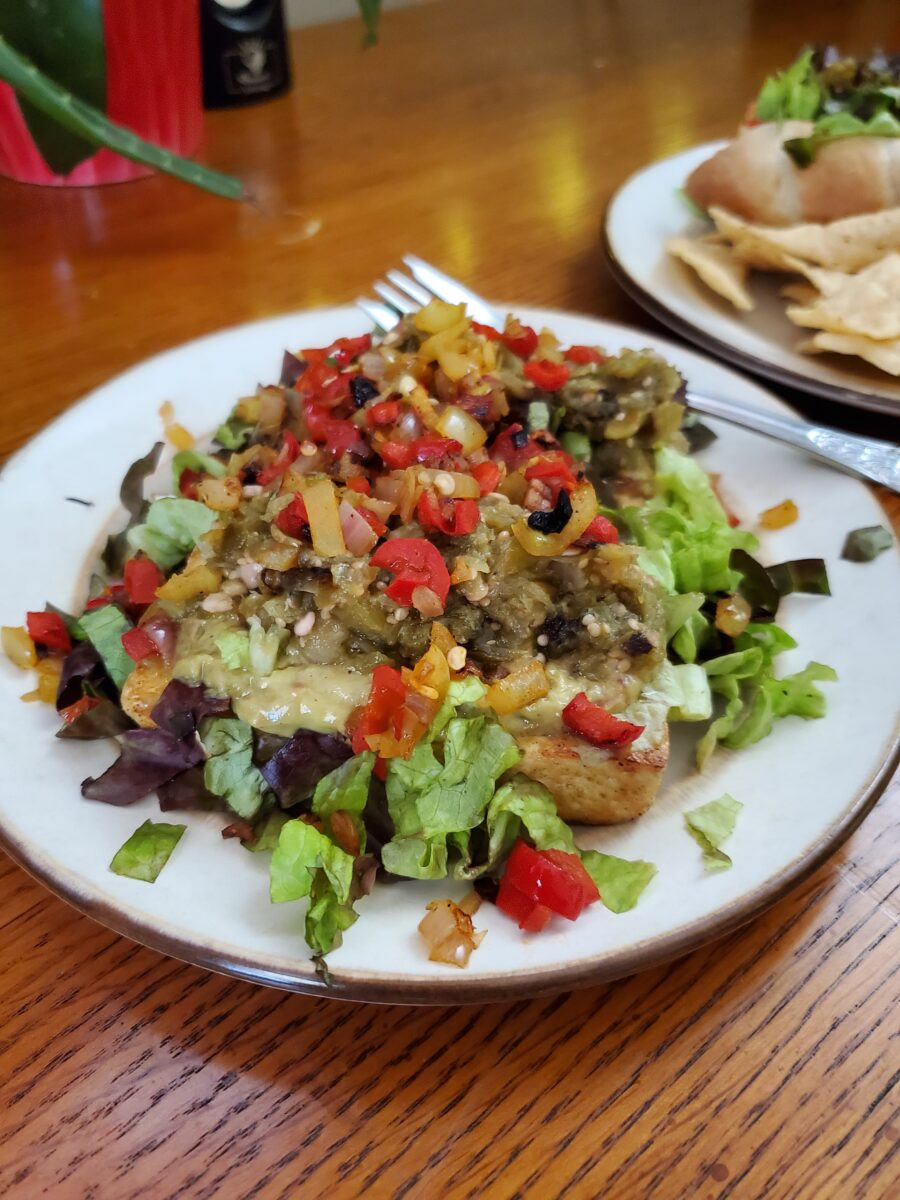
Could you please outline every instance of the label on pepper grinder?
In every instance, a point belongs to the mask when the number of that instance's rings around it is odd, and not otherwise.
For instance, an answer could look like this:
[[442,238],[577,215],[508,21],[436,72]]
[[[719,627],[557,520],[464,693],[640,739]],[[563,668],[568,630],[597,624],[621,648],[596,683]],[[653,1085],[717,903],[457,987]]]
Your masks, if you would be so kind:
[[279,94],[289,86],[290,78],[288,51],[281,0],[201,0],[201,25],[204,77],[204,103],[207,108],[229,107]]

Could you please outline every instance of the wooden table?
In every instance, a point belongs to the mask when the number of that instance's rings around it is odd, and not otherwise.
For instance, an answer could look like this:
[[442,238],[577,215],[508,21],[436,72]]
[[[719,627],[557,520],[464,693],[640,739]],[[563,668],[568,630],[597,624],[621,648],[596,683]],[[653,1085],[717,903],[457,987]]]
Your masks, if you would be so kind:
[[[753,925],[668,967],[574,995],[485,1008],[416,1010],[345,1005],[255,988],[162,958],[80,917],[5,859],[0,869],[3,980],[0,984],[0,1195],[20,1198],[300,1197],[656,1197],[879,1198],[898,1193],[897,1041],[898,787],[830,861]],[[387,17],[381,47],[362,55],[352,23],[303,32],[295,43],[297,87],[284,100],[209,118],[206,161],[242,174],[258,196],[258,208],[230,205],[161,178],[99,190],[43,191],[0,181],[0,361],[6,417],[0,424],[0,451],[10,451],[88,389],[147,355],[218,327],[294,308],[350,300],[405,251],[417,251],[491,295],[577,309],[652,327],[608,278],[597,251],[603,204],[624,176],[650,159],[728,132],[767,68],[786,61],[805,39],[839,39],[857,49],[900,38],[894,2],[830,0],[777,5],[724,0],[677,4],[575,0],[447,0]],[[829,420],[888,434],[888,421],[805,401]]]

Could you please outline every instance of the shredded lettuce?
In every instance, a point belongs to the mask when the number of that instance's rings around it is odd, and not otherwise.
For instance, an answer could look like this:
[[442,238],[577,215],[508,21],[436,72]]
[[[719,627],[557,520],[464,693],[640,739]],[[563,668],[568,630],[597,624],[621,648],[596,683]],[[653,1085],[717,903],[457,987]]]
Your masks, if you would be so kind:
[[219,478],[225,475],[226,467],[222,462],[213,457],[194,450],[185,450],[177,453],[173,458],[172,463],[173,483],[175,493],[179,491],[181,476],[185,470],[193,470]]
[[560,438],[560,444],[575,460],[587,461],[591,460],[592,450],[590,439],[586,433],[578,430],[570,430],[563,433]]
[[289,820],[282,826],[270,865],[270,897],[275,904],[310,898],[305,924],[306,941],[317,954],[325,954],[337,945],[341,935],[356,919],[350,896],[353,879],[354,858],[338,846],[323,832],[301,820]]
[[353,821],[359,838],[360,853],[365,852],[366,832],[362,817],[368,798],[370,783],[376,756],[371,752],[366,751],[346,761],[321,779],[317,784],[311,803],[313,813],[323,818],[326,832],[331,833],[331,816],[339,810],[348,814]]
[[247,443],[255,425],[244,421],[232,414],[227,421],[220,425],[215,434],[215,440],[226,449],[237,451],[243,449]]
[[675,664],[664,661],[653,681],[651,692],[665,699],[668,706],[668,721],[696,722],[708,720],[712,715],[712,695],[708,677],[702,666],[695,664]]
[[614,913],[621,913],[634,908],[643,892],[658,871],[655,865],[643,860],[627,860],[599,852],[590,850],[582,853],[582,861],[598,888],[604,906]]
[[128,545],[135,551],[141,550],[163,570],[170,570],[182,561],[195,545],[199,537],[210,530],[217,520],[217,514],[199,502],[183,498],[165,497],[156,500],[150,505],[143,523],[133,526],[127,533]]
[[851,530],[847,535],[840,555],[845,560],[859,563],[872,561],[880,554],[891,547],[893,543],[893,538],[890,532],[883,526],[878,525]]
[[126,841],[115,854],[110,864],[110,870],[119,875],[152,883],[156,880],[185,831],[186,826],[182,824],[171,824],[146,820]]
[[256,816],[260,809],[267,789],[265,780],[252,760],[252,728],[239,718],[218,717],[204,720],[201,730],[201,740],[207,756],[204,768],[204,784],[210,792],[223,798],[231,809],[239,816],[248,820]]
[[132,628],[132,624],[116,605],[106,604],[94,609],[87,610],[79,620],[80,631],[98,653],[108,674],[116,687],[120,689],[133,669],[135,664],[123,647],[121,639],[123,634]]
[[833,113],[821,117],[816,121],[811,135],[785,140],[784,149],[799,167],[805,167],[810,165],[823,145],[836,140],[858,136],[900,138],[900,121],[892,112],[880,111],[866,120],[846,112]]
[[789,119],[812,120],[818,112],[824,98],[824,93],[813,64],[813,51],[807,47],[790,67],[766,79],[759,94],[756,105],[756,115],[761,122],[780,121]]
[[269,676],[275,668],[281,648],[288,637],[287,630],[273,624],[268,631],[264,629],[258,617],[252,615],[249,620],[248,651],[249,667],[258,676]]
[[248,632],[242,630],[229,630],[215,637],[214,641],[224,666],[230,670],[240,670],[249,668],[249,653],[250,645]]
[[733,832],[737,816],[744,806],[726,793],[720,798],[685,813],[684,817],[686,829],[701,848],[704,868],[708,871],[717,871],[729,868],[732,864],[731,858],[721,849],[721,845]]

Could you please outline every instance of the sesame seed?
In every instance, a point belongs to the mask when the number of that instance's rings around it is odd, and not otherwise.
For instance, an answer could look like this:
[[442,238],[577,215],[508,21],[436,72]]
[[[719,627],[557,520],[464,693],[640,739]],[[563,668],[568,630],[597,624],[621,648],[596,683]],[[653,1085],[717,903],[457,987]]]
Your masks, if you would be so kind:
[[501,530],[498,535],[498,540],[503,541],[508,541],[511,536],[510,532],[507,530]]
[[396,609],[394,616],[397,623],[401,622],[406,619],[409,613],[409,608],[400,607]]
[[304,637],[310,633],[316,621],[316,613],[309,612],[295,622],[293,629],[294,634],[298,637]]
[[433,481],[435,489],[445,496],[451,496],[455,490],[455,482],[452,476],[446,472],[438,472],[435,476]]
[[591,638],[596,638],[600,636],[601,632],[601,628],[600,624],[594,621],[587,625],[587,632]]
[[304,441],[300,447],[300,452],[303,457],[313,457],[317,452],[317,448],[315,444],[310,441]]
[[544,634],[540,634],[536,639],[537,645],[546,647],[549,643],[549,639],[548,635]]
[[581,621],[582,625],[587,626],[595,620],[591,613],[587,613],[583,615]]
[[395,388],[400,394],[406,396],[415,390],[418,385],[414,377],[409,374],[404,374],[396,381]]
[[243,498],[250,499],[259,496],[263,490],[262,486],[257,484],[243,485],[242,492]]
[[223,613],[231,610],[233,606],[233,598],[223,592],[218,592],[207,595],[201,603],[201,607],[204,611],[212,613]]
[[230,577],[222,585],[221,591],[226,594],[235,597],[245,595],[248,589],[242,579]]
[[546,664],[546,656],[542,653],[537,653],[534,660],[542,664]]
[[447,662],[452,671],[461,671],[465,665],[467,654],[466,648],[462,646],[454,646],[447,654]]

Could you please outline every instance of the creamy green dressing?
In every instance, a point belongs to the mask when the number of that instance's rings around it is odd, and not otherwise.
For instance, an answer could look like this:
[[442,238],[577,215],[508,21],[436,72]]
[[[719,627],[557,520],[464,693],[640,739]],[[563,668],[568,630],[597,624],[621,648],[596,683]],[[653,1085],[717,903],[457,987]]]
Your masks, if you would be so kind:
[[277,669],[266,677],[256,676],[247,671],[227,669],[217,655],[196,653],[179,658],[173,671],[176,677],[191,683],[201,683],[212,692],[230,697],[235,715],[259,730],[288,737],[301,728],[319,732],[344,732],[350,712],[367,701],[371,677],[344,667],[317,665],[294,666]]

